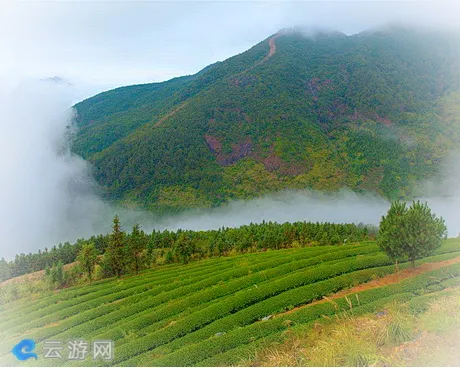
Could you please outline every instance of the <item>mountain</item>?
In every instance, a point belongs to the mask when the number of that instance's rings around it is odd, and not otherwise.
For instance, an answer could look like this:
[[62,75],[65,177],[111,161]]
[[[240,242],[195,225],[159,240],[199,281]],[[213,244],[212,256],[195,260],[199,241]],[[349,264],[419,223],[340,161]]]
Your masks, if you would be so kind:
[[460,143],[460,119],[457,113],[460,102],[460,58],[457,46],[459,38],[446,33],[394,26],[349,36],[336,32],[319,32],[306,34],[299,29],[281,30],[245,52],[207,67],[195,75],[176,78],[165,82],[123,87],[100,94],[76,104],[78,132],[72,149],[93,164],[95,178],[110,198],[128,205],[136,204],[158,211],[177,211],[186,208],[215,206],[232,199],[245,199],[287,188],[309,188],[328,191],[346,187],[356,191],[371,191],[391,199],[406,198],[417,194],[418,183],[437,177],[441,160]]

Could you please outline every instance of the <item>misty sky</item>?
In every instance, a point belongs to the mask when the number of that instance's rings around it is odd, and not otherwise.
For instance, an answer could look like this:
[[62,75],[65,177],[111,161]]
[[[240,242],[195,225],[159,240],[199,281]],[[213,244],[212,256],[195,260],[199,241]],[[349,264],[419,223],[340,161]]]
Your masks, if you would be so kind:
[[[444,27],[460,25],[460,7],[453,2],[385,1],[349,2],[345,1],[299,2],[193,2],[189,1],[173,2],[39,1],[7,2],[0,0],[0,141],[0,217],[0,256],[10,259],[20,252],[33,252],[58,243],[109,231],[112,217],[118,212],[126,229],[139,222],[146,231],[155,228],[178,228],[205,229],[271,220],[280,222],[297,220],[377,223],[390,205],[382,198],[358,195],[345,191],[331,197],[299,192],[285,192],[249,201],[239,201],[209,212],[192,212],[157,221],[143,211],[122,209],[100,199],[88,163],[70,152],[66,134],[73,117],[72,104],[101,91],[123,85],[166,80],[179,75],[195,73],[207,65],[244,51],[282,28],[295,26],[334,29],[350,34],[396,21]],[[444,217],[452,237],[460,233],[460,191],[458,184],[460,177],[459,160],[456,155],[446,168],[451,178],[449,198],[442,197],[436,189],[427,200],[436,213]],[[60,76],[73,84],[55,83],[46,78]]]
[[0,63],[0,76],[43,78],[58,75],[71,81],[78,89],[78,98],[87,97],[100,91],[123,85],[166,80],[176,76],[194,73],[213,62],[223,60],[248,48],[284,27],[298,26],[313,27],[317,26],[339,30],[349,34],[390,22],[399,21],[435,25],[460,25],[460,7],[456,1],[303,1],[291,2],[285,1],[269,2],[257,1],[243,2],[221,1],[177,1],[161,2],[77,1],[73,2],[49,1],[9,1],[0,4],[0,48],[2,52]]

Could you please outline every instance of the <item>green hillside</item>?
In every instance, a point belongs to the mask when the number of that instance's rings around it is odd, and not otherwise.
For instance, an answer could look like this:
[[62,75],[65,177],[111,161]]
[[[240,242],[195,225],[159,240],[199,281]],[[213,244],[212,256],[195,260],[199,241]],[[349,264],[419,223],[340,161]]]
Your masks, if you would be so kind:
[[[0,306],[0,363],[7,366],[24,365],[51,365],[182,366],[200,365],[205,366],[237,364],[248,352],[278,339],[293,326],[310,325],[323,316],[333,315],[341,309],[349,310],[352,304],[354,315],[377,310],[391,301],[409,301],[414,309],[422,308],[437,292],[458,284],[460,273],[460,249],[458,239],[451,239],[444,242],[435,255],[417,261],[417,265],[426,265],[399,282],[366,289],[348,296],[334,299],[334,303],[310,303],[335,292],[355,286],[394,272],[394,266],[372,241],[356,244],[286,249],[199,261],[186,265],[165,265],[144,272],[137,276],[97,281],[92,284],[37,295],[31,304],[29,297]],[[115,341],[115,359],[110,362],[88,360],[64,361],[43,358],[44,341],[64,341],[79,338],[89,341],[109,339]],[[12,346],[25,337],[36,340],[39,359],[17,362],[10,352]],[[409,264],[401,262],[400,269],[406,269]]]
[[365,32],[351,36],[338,33],[319,33],[309,38],[296,31],[281,31],[241,54],[209,66],[197,74],[159,83],[124,87],[103,93],[77,104],[79,132],[74,143],[74,151],[93,163],[95,177],[109,198],[159,211],[175,211],[192,207],[212,207],[233,199],[245,199],[287,188],[309,188],[332,191],[344,187],[359,191],[371,191],[392,199],[409,197],[416,194],[417,183],[437,175],[439,162],[459,143],[459,121],[456,107],[460,101],[460,59],[455,36],[394,26],[385,30]]

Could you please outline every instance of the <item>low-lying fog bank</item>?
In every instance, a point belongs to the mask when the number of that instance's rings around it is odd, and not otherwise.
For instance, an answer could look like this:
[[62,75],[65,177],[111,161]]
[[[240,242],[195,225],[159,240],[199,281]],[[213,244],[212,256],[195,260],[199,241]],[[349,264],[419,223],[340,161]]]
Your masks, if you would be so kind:
[[[0,126],[2,130],[0,137],[0,169],[4,178],[0,182],[0,257],[11,259],[15,254],[32,252],[66,241],[70,241],[96,234],[109,232],[113,216],[118,212],[126,231],[135,223],[141,224],[144,230],[161,229],[214,229],[224,226],[238,226],[252,222],[271,221],[283,222],[290,221],[350,222],[376,225],[389,207],[389,202],[372,194],[359,195],[345,189],[332,195],[308,191],[286,191],[253,200],[232,202],[220,208],[204,211],[188,211],[180,215],[157,220],[149,213],[118,208],[103,201],[97,193],[97,188],[90,174],[89,164],[69,151],[71,131],[73,93],[72,84],[51,80],[14,83],[2,81],[0,89]],[[428,202],[435,212],[445,218],[451,236],[456,236],[460,231],[460,220],[457,214],[460,203],[460,192],[455,185],[456,179],[449,184],[449,197],[442,197],[433,190]],[[449,168],[453,178],[459,177],[459,169],[451,164]]]

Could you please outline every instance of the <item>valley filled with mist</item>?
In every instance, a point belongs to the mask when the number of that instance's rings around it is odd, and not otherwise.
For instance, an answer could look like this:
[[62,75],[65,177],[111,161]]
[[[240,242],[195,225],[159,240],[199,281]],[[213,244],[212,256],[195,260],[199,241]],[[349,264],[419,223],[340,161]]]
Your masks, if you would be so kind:
[[457,366],[460,334],[460,6],[454,1],[420,2],[284,2],[10,2],[0,5],[0,48],[5,55],[0,65],[0,366]]

